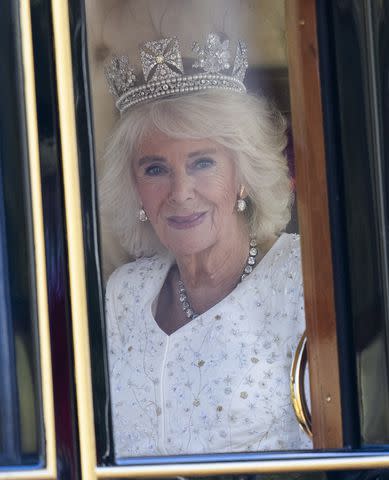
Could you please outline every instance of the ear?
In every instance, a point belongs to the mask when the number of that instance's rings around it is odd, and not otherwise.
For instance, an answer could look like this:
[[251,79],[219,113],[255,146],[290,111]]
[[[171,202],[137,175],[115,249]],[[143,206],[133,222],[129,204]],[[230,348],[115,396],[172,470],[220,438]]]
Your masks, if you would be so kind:
[[239,199],[243,199],[247,198],[248,194],[244,185],[241,184],[239,187],[239,192],[238,197]]

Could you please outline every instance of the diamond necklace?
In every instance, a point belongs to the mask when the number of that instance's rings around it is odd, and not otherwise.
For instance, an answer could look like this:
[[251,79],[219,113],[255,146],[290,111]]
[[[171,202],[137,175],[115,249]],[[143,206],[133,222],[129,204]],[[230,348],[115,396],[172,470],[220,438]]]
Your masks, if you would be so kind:
[[[193,309],[190,304],[186,290],[186,289],[182,280],[178,280],[178,288],[179,300],[181,304],[182,309],[187,319],[191,320],[199,316]],[[245,267],[240,277],[239,283],[248,275],[252,272],[254,267],[256,263],[256,257],[258,253],[257,245],[257,241],[255,239],[251,239],[249,245],[249,255],[246,262]]]

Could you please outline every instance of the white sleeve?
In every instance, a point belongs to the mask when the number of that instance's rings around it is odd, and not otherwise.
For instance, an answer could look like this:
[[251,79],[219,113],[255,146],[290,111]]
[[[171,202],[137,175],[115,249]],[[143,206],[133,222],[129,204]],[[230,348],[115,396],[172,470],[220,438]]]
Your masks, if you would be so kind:
[[110,277],[107,284],[105,296],[105,310],[106,330],[107,348],[109,364],[109,374],[112,375],[115,368],[115,364],[121,354],[122,349],[121,346],[123,341],[123,337],[121,333],[120,322],[120,318],[117,311],[116,296],[119,290],[118,285],[118,276],[116,270]]

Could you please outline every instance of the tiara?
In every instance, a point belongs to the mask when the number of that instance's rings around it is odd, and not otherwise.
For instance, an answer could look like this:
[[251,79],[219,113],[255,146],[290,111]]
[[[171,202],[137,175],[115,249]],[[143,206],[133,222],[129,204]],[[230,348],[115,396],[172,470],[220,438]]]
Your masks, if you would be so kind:
[[134,66],[130,62],[128,56],[114,56],[105,68],[105,73],[110,92],[116,99],[116,106],[121,113],[134,105],[162,97],[191,93],[196,91],[212,89],[220,89],[244,93],[246,89],[243,82],[248,65],[247,54],[247,48],[244,42],[238,40],[233,66],[230,61],[231,56],[228,39],[221,40],[220,36],[215,33],[210,33],[203,48],[195,41],[192,50],[197,57],[189,70],[199,69],[199,73],[185,74],[177,36],[144,43],[140,48],[140,57],[143,73],[143,83],[137,79]]

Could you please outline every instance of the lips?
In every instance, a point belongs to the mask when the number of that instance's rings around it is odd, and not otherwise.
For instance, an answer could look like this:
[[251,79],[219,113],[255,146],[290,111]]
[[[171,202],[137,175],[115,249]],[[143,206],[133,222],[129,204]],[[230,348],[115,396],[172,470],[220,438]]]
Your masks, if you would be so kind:
[[202,223],[205,217],[206,212],[197,212],[190,215],[184,216],[176,216],[178,215],[168,217],[167,220],[169,226],[176,229],[185,229],[192,228]]

